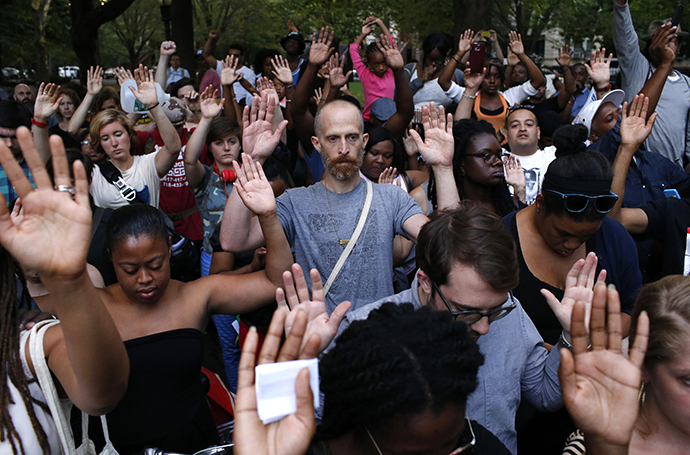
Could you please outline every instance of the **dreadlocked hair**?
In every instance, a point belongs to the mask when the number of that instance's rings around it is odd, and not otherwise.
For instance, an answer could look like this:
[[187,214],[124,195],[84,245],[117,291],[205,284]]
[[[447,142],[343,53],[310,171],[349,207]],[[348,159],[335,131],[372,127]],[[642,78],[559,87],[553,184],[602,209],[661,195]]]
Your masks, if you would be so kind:
[[[463,119],[455,122],[453,127],[454,143],[453,171],[456,184],[461,201],[465,199],[464,189],[463,185],[464,179],[462,168],[462,162],[468,149],[475,137],[486,134],[496,137],[495,128],[488,122],[483,120],[479,121],[470,119]],[[509,191],[504,177],[502,182],[491,189],[491,197],[492,205],[497,214],[502,217],[518,209]],[[438,209],[437,196],[437,191],[434,173],[431,168],[429,174],[428,195],[434,210]]]
[[25,375],[19,353],[19,329],[17,295],[17,277],[23,288],[20,301],[22,306],[28,306],[29,298],[23,273],[20,266],[0,244],[0,377],[6,378],[0,381],[0,442],[8,441],[12,449],[12,454],[25,454],[25,450],[18,432],[14,426],[9,410],[9,406],[16,403],[12,398],[7,379],[9,379],[21,396],[43,453],[50,453],[51,451],[46,434],[36,416],[33,405],[35,402],[47,410],[47,406],[32,397],[29,390],[29,383]]
[[319,429],[318,438],[327,440],[336,438],[361,426],[375,428],[395,417],[418,414],[430,409],[437,413],[450,403],[464,406],[467,396],[475,389],[477,372],[484,360],[476,344],[470,337],[464,323],[455,321],[449,312],[433,311],[427,306],[417,310],[410,304],[386,303],[372,312],[366,320],[356,321],[338,338],[336,346],[320,361],[321,390],[325,395],[323,419]]

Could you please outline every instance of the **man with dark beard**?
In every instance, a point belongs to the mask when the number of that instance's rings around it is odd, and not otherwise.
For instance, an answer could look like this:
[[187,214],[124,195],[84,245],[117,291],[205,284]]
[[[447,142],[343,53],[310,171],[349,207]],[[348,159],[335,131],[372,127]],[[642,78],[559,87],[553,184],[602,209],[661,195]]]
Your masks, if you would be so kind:
[[[322,280],[326,282],[346,249],[352,250],[326,293],[326,303],[329,315],[342,300],[349,300],[355,308],[394,293],[392,278],[394,241],[395,235],[404,235],[415,242],[420,229],[428,220],[414,200],[403,190],[395,185],[373,184],[360,178],[359,172],[368,135],[364,133],[363,119],[360,111],[348,101],[337,100],[328,103],[318,111],[314,124],[315,135],[311,139],[314,148],[321,154],[326,170],[322,181],[309,187],[289,190],[277,199],[277,212],[289,242],[294,248],[297,263],[307,270],[314,268],[320,272]],[[452,172],[453,143],[452,122],[444,116],[442,106],[438,117],[433,102],[429,108],[424,107],[425,143],[415,132],[411,132],[424,159],[432,166],[437,180],[440,208],[450,208],[459,202]],[[234,191],[229,195],[221,230],[221,241],[224,250],[234,252],[253,250],[263,244],[263,238],[256,220]],[[270,120],[268,114],[262,123],[267,135],[256,141],[255,130],[245,128],[243,136],[243,152],[262,161],[274,148],[273,141],[265,139],[270,133]],[[361,235],[353,241],[354,233],[362,214],[366,216]]]

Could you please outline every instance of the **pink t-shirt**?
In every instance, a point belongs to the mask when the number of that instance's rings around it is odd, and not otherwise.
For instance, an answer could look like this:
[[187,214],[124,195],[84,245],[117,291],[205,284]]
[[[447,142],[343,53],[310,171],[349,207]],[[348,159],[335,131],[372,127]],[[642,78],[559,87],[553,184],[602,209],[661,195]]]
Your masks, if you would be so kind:
[[365,100],[365,105],[363,113],[364,120],[368,121],[370,117],[371,104],[379,98],[386,97],[394,99],[395,93],[395,80],[393,72],[389,67],[383,77],[376,76],[362,61],[359,52],[359,46],[355,43],[350,43],[350,54],[353,65],[362,83]]

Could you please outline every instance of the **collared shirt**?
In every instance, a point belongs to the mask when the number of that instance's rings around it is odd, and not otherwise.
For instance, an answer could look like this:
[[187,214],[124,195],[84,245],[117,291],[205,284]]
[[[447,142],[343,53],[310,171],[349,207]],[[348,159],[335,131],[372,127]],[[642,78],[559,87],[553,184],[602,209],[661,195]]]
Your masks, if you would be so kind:
[[[0,167],[0,190],[2,193],[8,206],[11,206],[18,196],[16,193],[14,188],[7,177],[6,173],[2,167]],[[35,186],[33,179],[25,160],[23,159],[19,164],[32,185]]]
[[[517,436],[515,428],[515,417],[522,395],[536,408],[545,411],[555,411],[562,407],[562,401],[558,373],[560,361],[560,343],[549,352],[544,346],[543,340],[518,301],[516,299],[517,307],[506,317],[491,323],[489,332],[479,338],[478,343],[481,352],[485,358],[484,364],[479,368],[476,389],[467,399],[466,411],[469,418],[478,422],[497,437],[513,454],[517,454]],[[354,321],[366,319],[370,312],[387,302],[401,303],[410,303],[417,309],[422,307],[418,292],[418,281],[416,276],[410,289],[349,312],[339,327],[338,336]]]
[[[638,149],[630,165],[626,178],[623,207],[639,208],[648,202],[665,198],[663,191],[667,189],[676,189],[684,197],[690,196],[690,176],[670,160],[657,153]],[[608,158],[610,162],[614,162],[621,140],[619,132],[620,120],[617,125],[589,148],[598,151]]]

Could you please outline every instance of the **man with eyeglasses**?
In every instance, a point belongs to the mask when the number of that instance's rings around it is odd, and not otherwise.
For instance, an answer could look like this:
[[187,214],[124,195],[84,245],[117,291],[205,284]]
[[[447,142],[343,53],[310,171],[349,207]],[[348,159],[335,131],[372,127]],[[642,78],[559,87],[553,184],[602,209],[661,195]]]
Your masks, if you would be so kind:
[[526,202],[529,206],[535,201],[536,197],[541,191],[544,176],[549,165],[555,158],[555,147],[551,146],[543,149],[539,149],[540,130],[538,124],[537,118],[530,106],[513,106],[507,116],[505,124],[507,132],[507,141],[511,154],[519,160],[525,174],[526,186]]
[[[513,454],[517,453],[517,439],[515,427],[515,417],[522,395],[537,409],[553,412],[562,406],[558,376],[559,348],[569,347],[570,312],[566,305],[554,310],[562,319],[563,335],[553,350],[547,351],[541,337],[520,304],[510,291],[518,285],[519,275],[515,244],[500,218],[479,204],[465,204],[463,208],[439,214],[423,227],[418,238],[417,257],[418,271],[410,289],[349,312],[338,328],[339,335],[354,321],[367,318],[369,312],[386,302],[411,303],[416,307],[429,306],[439,311],[448,311],[458,319],[467,323],[471,334],[485,357],[485,364],[479,369],[477,390],[467,398],[467,413],[470,419],[476,421],[495,435]],[[584,287],[575,285],[565,290],[568,296]],[[327,338],[328,329],[309,328]]]

